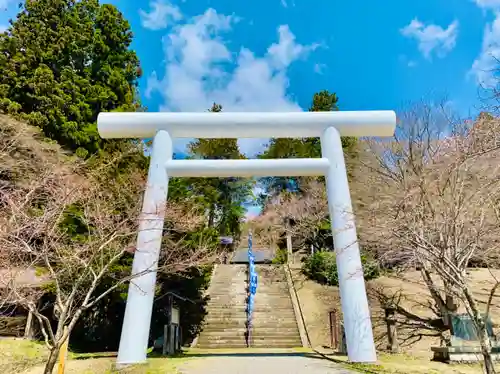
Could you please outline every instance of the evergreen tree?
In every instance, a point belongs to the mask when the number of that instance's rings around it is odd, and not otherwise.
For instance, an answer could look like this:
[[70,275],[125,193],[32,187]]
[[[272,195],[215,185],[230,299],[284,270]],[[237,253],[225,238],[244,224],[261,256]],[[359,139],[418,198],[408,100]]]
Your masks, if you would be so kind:
[[[18,113],[31,124],[41,127],[46,135],[82,156],[101,150],[106,144],[98,135],[96,124],[97,116],[101,111],[135,111],[140,108],[137,98],[137,80],[141,74],[138,59],[135,52],[129,49],[133,37],[129,24],[115,7],[108,4],[100,5],[98,0],[38,0],[25,2],[16,19],[5,33],[0,36],[0,109],[11,114]],[[106,142],[116,144],[121,142]]]
[[[259,156],[262,158],[268,159],[272,158],[298,158],[321,157],[321,149],[320,138],[300,138],[296,139],[286,138],[280,138],[276,139],[271,139],[267,150]],[[268,199],[284,191],[297,192],[301,192],[301,185],[309,178],[297,177],[268,177],[259,179],[266,192],[260,198],[260,202],[265,204]],[[331,93],[326,89],[314,94],[309,111],[338,111],[338,98],[336,93]],[[355,138],[346,137],[342,137],[342,144],[348,160],[354,153]]]
[[[182,185],[190,187],[186,188],[203,203],[206,208],[208,217],[207,222],[208,227],[217,229],[220,235],[231,235],[238,238],[240,231],[240,224],[245,212],[243,205],[251,195],[252,181],[246,178],[240,178],[231,177],[227,178],[219,178],[189,179]],[[215,159],[219,160],[228,159],[244,159],[245,157],[240,151],[237,143],[237,139],[197,139],[189,144],[188,148],[192,158],[205,159]],[[221,105],[214,103],[209,112],[218,112],[222,111]]]

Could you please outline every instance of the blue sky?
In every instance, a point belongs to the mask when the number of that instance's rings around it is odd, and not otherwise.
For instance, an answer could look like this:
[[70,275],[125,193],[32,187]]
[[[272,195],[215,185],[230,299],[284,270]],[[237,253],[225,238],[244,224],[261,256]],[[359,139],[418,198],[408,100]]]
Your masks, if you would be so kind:
[[[218,0],[141,0],[109,0],[120,9],[131,23],[135,38],[133,47],[139,55],[144,73],[140,86],[142,101],[150,110],[203,111],[210,107],[213,101],[221,103],[226,111],[290,111],[307,109],[314,92],[325,89],[338,93],[340,110],[358,110],[399,109],[403,103],[430,95],[436,97],[446,96],[454,108],[463,116],[476,113],[481,103],[478,99],[478,83],[491,84],[494,57],[500,57],[500,0],[392,0],[378,1],[356,0],[347,1],[321,0],[254,0],[250,1]],[[16,14],[18,0],[0,0],[0,27]],[[241,149],[250,156],[260,151],[265,140],[240,140]],[[182,148],[186,142],[176,142],[177,149]]]
[[[307,109],[314,92],[325,89],[338,93],[341,110],[399,109],[404,102],[431,95],[435,97],[447,96],[456,110],[463,116],[475,113],[479,105],[477,82],[490,83],[493,56],[500,55],[500,0],[339,1],[313,0],[265,0],[241,1],[219,0],[155,0],[151,1],[109,0],[122,11],[131,24],[135,37],[133,48],[138,52],[145,73],[140,84],[142,101],[150,110],[197,111],[205,110],[216,100],[228,111],[286,111]],[[5,27],[9,18],[15,18],[18,0],[0,0],[0,27]],[[261,150],[265,140],[240,140],[243,151],[250,155]],[[178,142],[176,147],[181,148],[185,142]]]

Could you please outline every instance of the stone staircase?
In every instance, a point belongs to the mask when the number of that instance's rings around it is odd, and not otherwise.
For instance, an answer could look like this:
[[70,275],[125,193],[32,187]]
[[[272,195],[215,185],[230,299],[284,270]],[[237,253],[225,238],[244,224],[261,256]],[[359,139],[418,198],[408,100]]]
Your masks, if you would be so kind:
[[208,289],[208,293],[210,298],[207,304],[207,314],[204,321],[204,325],[196,344],[196,348],[241,348],[246,347],[245,337],[244,334],[246,330],[245,324],[246,318],[246,297],[247,265],[234,265],[218,264],[213,275]]
[[[247,265],[236,265],[218,265],[214,274],[208,290],[210,297],[207,307],[208,314],[205,319],[203,328],[195,346],[199,348],[241,348],[246,347],[245,335],[246,329],[245,323],[246,319],[246,295]],[[301,347],[302,345],[284,271],[281,266],[263,265],[256,265],[256,269],[259,278],[253,313],[253,327],[250,343],[250,347],[267,348],[284,348]]]
[[272,265],[256,265],[256,271],[258,275],[258,285],[255,300],[252,322],[253,326],[251,334],[250,347],[256,347],[291,348],[302,346],[300,335],[292,302],[284,270],[282,266]]

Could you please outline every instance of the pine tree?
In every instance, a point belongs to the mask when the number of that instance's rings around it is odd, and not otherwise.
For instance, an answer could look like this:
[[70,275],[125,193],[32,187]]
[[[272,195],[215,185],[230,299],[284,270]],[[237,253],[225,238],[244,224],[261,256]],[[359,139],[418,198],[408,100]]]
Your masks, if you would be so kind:
[[[244,178],[228,177],[230,178],[219,178],[191,179],[187,182],[191,187],[195,195],[204,197],[208,213],[208,227],[216,228],[221,235],[231,235],[238,238],[240,231],[240,224],[245,212],[243,205],[249,198],[253,184],[251,180]],[[237,139],[197,139],[189,144],[188,148],[192,158],[211,159],[244,159],[245,157],[240,151],[237,143]],[[223,107],[215,102],[209,112],[221,112]]]
[[[321,146],[319,138],[300,138],[296,139],[284,138],[271,139],[268,148],[260,157],[268,159],[273,158],[311,158],[321,157]],[[310,178],[296,177],[267,177],[259,179],[266,192],[260,197],[261,203],[265,203],[267,199],[284,191],[301,192],[301,186]],[[308,111],[338,111],[338,98],[336,93],[331,93],[326,89],[314,94],[312,100],[312,104]],[[355,138],[342,137],[342,145],[347,155],[347,160],[355,154]]]
[[135,111],[139,109],[137,90],[137,80],[141,74],[138,57],[135,52],[129,49],[133,37],[129,24],[115,7],[108,4],[100,5],[98,0],[39,0],[25,2],[15,20],[6,32],[0,36],[0,109],[12,114],[18,113],[31,124],[41,127],[46,136],[55,140],[65,147],[83,156],[97,152],[104,147],[106,142],[99,138],[96,125],[97,115],[102,111]]

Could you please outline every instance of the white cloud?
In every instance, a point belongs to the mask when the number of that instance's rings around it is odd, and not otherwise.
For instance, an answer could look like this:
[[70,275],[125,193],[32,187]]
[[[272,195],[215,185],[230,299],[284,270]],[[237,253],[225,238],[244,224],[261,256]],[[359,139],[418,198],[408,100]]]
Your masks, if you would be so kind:
[[284,8],[288,8],[289,6],[294,7],[295,7],[295,1],[293,0],[289,1],[291,0],[286,1],[288,0],[281,0],[281,4]]
[[495,85],[494,71],[498,65],[498,59],[500,59],[500,13],[497,13],[494,21],[490,24],[486,25],[484,32],[481,53],[474,62],[468,75],[473,75],[478,83],[487,86]]
[[454,21],[445,29],[438,25],[433,24],[425,25],[416,18],[406,26],[400,30],[401,34],[406,37],[416,39],[418,43],[418,48],[426,59],[431,59],[432,52],[434,51],[437,57],[443,57],[455,47],[458,33],[458,21]]
[[325,71],[327,67],[326,68],[326,64],[319,63],[315,63],[317,64],[314,64],[314,72],[321,75],[324,74]]
[[500,8],[500,0],[474,0],[474,1],[479,7],[487,9],[491,9]]
[[[278,41],[269,46],[264,56],[257,56],[246,47],[235,53],[229,50],[228,43],[221,35],[229,31],[237,20],[234,16],[219,15],[214,9],[208,9],[205,13],[176,26],[163,39],[166,58],[166,67],[163,79],[158,79],[155,72],[148,81],[148,93],[158,90],[166,102],[159,110],[166,111],[206,111],[214,101],[221,104],[225,111],[301,111],[300,106],[287,95],[288,82],[287,69],[296,60],[302,58],[315,49],[317,45],[303,45],[296,42],[295,37],[286,24],[278,28]],[[239,139],[241,151],[250,156],[262,150],[268,139]]]
[[148,29],[155,30],[165,29],[165,28],[169,27],[171,22],[179,21],[182,17],[180,9],[176,6],[166,1],[160,0],[157,0],[150,2],[151,11],[149,13],[141,9],[139,12],[141,19],[143,27]]
[[417,66],[417,62],[408,58],[409,57],[403,54],[398,56],[399,61],[407,66],[407,67],[412,68]]
[[8,8],[9,4],[13,2],[13,0],[0,0],[0,10],[6,10]]

